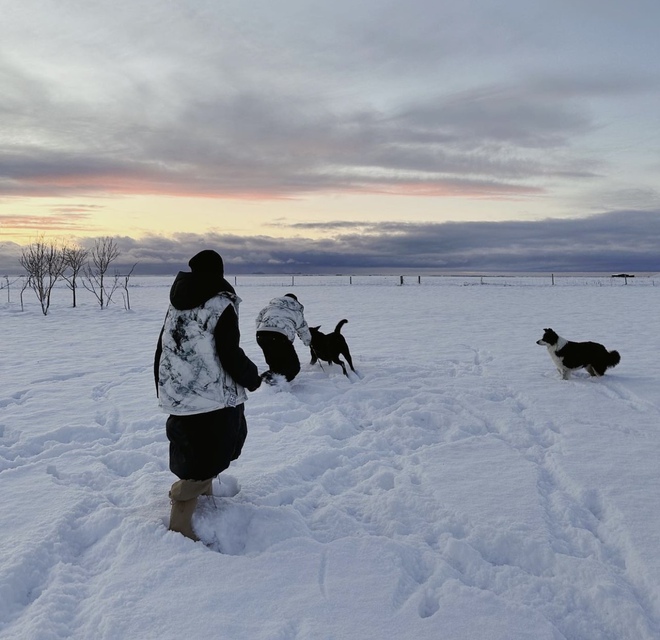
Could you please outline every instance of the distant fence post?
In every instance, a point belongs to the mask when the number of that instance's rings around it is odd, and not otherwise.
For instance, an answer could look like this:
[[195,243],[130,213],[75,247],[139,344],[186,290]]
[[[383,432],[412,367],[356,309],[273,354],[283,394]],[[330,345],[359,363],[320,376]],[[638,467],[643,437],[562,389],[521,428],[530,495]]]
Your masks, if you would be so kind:
[[236,288],[237,282],[237,276],[235,276],[234,279],[234,285]]
[[553,287],[555,284],[554,278],[554,274],[551,274],[551,279]]
[[295,276],[292,275],[291,278],[291,286],[293,287],[295,283]]
[[401,287],[404,283],[404,277],[402,274],[400,277],[400,285]]
[[352,276],[349,276],[349,284],[352,285]]
[[418,275],[418,284],[421,284],[421,275]]

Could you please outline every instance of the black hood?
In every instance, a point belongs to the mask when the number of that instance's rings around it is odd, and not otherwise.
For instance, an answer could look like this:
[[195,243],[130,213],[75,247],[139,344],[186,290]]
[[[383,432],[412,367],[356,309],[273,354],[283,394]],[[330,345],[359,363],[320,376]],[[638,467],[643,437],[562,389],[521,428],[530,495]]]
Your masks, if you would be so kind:
[[219,275],[200,274],[191,272],[179,272],[175,279],[170,291],[170,302],[175,309],[180,310],[186,310],[195,308],[200,306],[218,293],[225,292],[235,295],[235,291],[231,284],[223,277]]

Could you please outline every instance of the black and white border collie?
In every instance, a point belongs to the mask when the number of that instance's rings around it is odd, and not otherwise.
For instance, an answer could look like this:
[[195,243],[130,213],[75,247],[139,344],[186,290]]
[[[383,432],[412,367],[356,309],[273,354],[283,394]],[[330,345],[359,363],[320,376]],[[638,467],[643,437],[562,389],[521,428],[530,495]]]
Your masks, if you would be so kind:
[[546,328],[542,338],[535,343],[547,347],[550,356],[558,370],[564,380],[569,380],[572,371],[584,368],[592,376],[601,377],[607,369],[616,366],[620,361],[620,354],[616,351],[609,351],[601,344],[593,342],[573,342],[560,337],[552,328]]

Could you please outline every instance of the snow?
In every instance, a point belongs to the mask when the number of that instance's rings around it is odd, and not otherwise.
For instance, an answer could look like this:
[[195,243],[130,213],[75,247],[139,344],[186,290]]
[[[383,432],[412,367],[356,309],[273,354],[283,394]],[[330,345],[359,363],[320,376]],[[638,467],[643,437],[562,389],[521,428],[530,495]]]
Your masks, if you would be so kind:
[[[131,311],[117,304],[101,311],[82,291],[80,308],[71,309],[68,290],[56,290],[49,315],[44,317],[35,298],[0,302],[2,345],[0,405],[0,639],[123,639],[127,638],[257,640],[349,639],[636,640],[660,638],[660,378],[656,342],[660,292],[650,281],[596,287],[589,279],[570,287],[508,277],[486,286],[462,286],[460,278],[392,283],[313,281],[295,286],[309,323],[329,332],[345,316],[344,331],[360,376],[343,377],[339,366],[311,365],[305,347],[295,342],[303,364],[300,375],[282,390],[264,386],[249,396],[246,406],[249,434],[242,456],[214,482],[214,498],[201,498],[194,522],[202,542],[195,543],[167,530],[169,485],[176,479],[168,470],[165,418],[157,406],[152,375],[153,352],[167,305],[170,278],[142,278],[131,287]],[[598,341],[621,352],[622,363],[599,380],[580,373],[563,382],[545,350],[534,343],[547,326],[569,339]],[[240,279],[242,346],[263,371],[265,362],[254,338],[253,318],[267,301],[292,289],[289,280]]]

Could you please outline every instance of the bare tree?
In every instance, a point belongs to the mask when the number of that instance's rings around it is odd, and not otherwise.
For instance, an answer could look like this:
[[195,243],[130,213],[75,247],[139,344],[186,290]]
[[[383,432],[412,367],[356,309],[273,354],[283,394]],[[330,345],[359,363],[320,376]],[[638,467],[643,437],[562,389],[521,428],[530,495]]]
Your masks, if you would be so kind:
[[50,305],[51,292],[57,281],[61,277],[65,267],[63,253],[54,241],[46,241],[43,237],[23,248],[19,262],[28,274],[29,280],[29,285],[34,291],[40,303],[43,314],[47,316]]
[[90,253],[92,263],[88,262],[85,269],[85,277],[82,285],[96,296],[101,308],[107,307],[112,300],[112,296],[119,284],[117,277],[108,289],[105,276],[110,265],[120,254],[119,249],[113,238],[109,237],[96,238],[94,247]]
[[116,278],[123,277],[124,281],[122,284],[123,291],[122,294],[124,301],[124,305],[126,310],[131,310],[130,303],[129,288],[129,284],[130,278],[134,270],[138,263],[135,263],[131,268],[128,274],[121,276],[117,275]]
[[65,245],[62,250],[64,254],[65,265],[65,269],[62,275],[72,293],[72,306],[75,308],[77,304],[76,294],[77,290],[77,279],[88,259],[89,251],[78,246],[71,246]]

